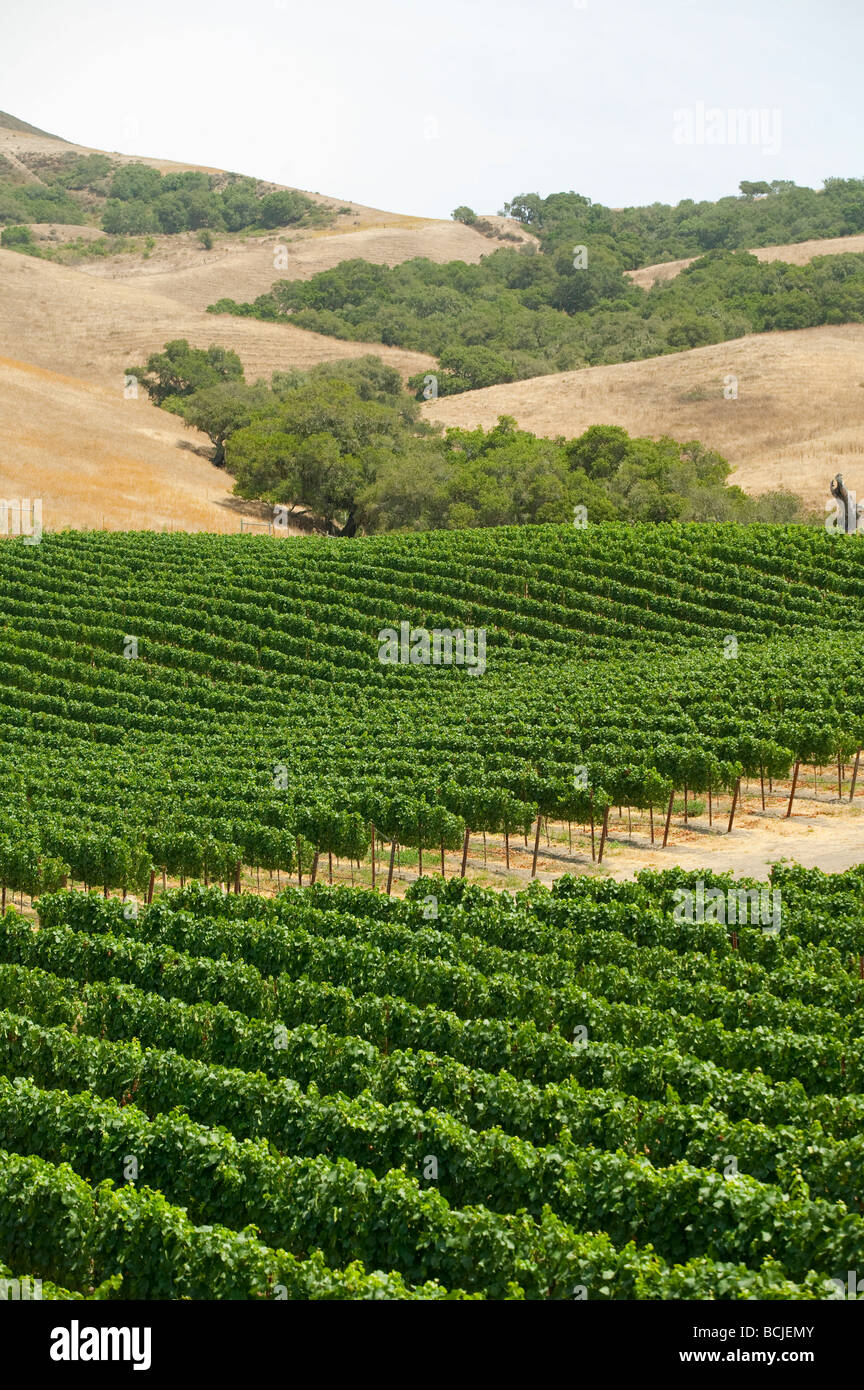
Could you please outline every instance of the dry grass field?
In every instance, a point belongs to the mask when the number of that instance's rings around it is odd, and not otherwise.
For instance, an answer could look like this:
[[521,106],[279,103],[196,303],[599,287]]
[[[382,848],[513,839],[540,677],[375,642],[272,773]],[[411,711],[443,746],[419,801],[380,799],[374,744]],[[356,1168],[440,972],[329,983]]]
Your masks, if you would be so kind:
[[[346,209],[327,230],[216,238],[213,249],[205,252],[194,234],[156,238],[150,255],[119,255],[72,268],[0,250],[0,496],[41,496],[46,527],[166,528],[236,532],[241,511],[253,517],[259,509],[240,506],[230,495],[230,479],[208,462],[208,440],[143,399],[124,400],[124,372],[172,339],[186,338],[197,347],[214,342],[239,353],[249,381],[278,371],[375,352],[406,376],[435,365],[430,357],[377,344],[347,343],[287,326],[205,314],[207,305],[224,296],[244,300],[266,291],[276,278],[306,278],[353,256],[392,265],[415,256],[473,261],[507,243],[488,238],[460,224],[400,215],[311,193],[309,197]],[[7,127],[0,115],[0,152],[28,181],[40,181],[24,161],[33,155],[98,152],[30,130]],[[96,227],[41,223],[34,235],[50,244],[103,235]],[[168,161],[116,155],[117,162],[145,162],[165,172],[200,167]],[[286,247],[287,265],[273,267],[278,245]]]
[[238,530],[236,503],[228,501],[228,478],[205,458],[209,441],[145,400],[124,399],[124,372],[171,339],[181,337],[202,348],[212,341],[238,351],[250,380],[280,370],[376,351],[406,375],[431,365],[431,358],[377,345],[348,344],[289,327],[207,314],[150,291],[149,286],[93,279],[67,267],[0,250],[0,480],[0,496],[42,496],[48,530],[68,526]]
[[181,423],[142,400],[124,400],[122,391],[0,356],[0,496],[42,498],[44,528],[172,529],[238,531],[240,517],[225,485],[230,479],[189,448],[192,434]]
[[[508,242],[490,239],[458,223],[405,216],[310,193],[340,212],[329,229],[216,238],[211,250],[203,250],[194,234],[156,238],[149,256],[123,254],[71,268],[0,250],[0,496],[43,496],[46,525],[236,530],[240,521],[224,475],[206,459],[208,440],[142,400],[124,400],[124,371],[173,338],[184,337],[197,347],[216,342],[239,353],[249,380],[281,370],[374,352],[407,376],[435,365],[428,356],[375,344],[349,343],[283,325],[205,314],[207,305],[222,297],[251,300],[279,278],[305,278],[355,256],[391,266],[414,256],[473,262]],[[515,416],[523,427],[548,435],[576,435],[594,423],[620,424],[635,434],[699,439],[724,453],[735,467],[735,481],[752,493],[786,486],[821,507],[830,477],[838,470],[864,496],[864,443],[860,424],[864,402],[864,325],[851,325],[753,337],[645,361],[547,376],[444,399],[423,407],[428,416],[451,425],[492,425],[501,413]],[[96,152],[41,133],[7,126],[0,113],[0,153],[32,178],[27,161],[33,155]],[[761,259],[785,259],[800,265],[818,254],[864,250],[864,235],[756,250]],[[36,231],[51,243],[99,235],[97,228],[50,225]],[[632,272],[639,284],[677,274],[686,260]],[[118,162],[145,162],[164,171],[199,167],[164,160],[114,155]],[[730,373],[738,377],[738,400],[723,399],[723,380]],[[505,219],[492,217],[492,224],[533,239]],[[285,246],[285,264],[273,264],[279,246]]]
[[[275,279],[307,279],[344,261],[357,258],[390,266],[421,256],[439,263],[454,259],[473,263],[506,243],[486,238],[459,223],[393,217],[391,225],[381,222],[368,223],[359,217],[347,230],[275,233],[264,236],[234,237],[217,240],[212,250],[204,251],[193,234],[160,238],[148,258],[121,255],[83,264],[80,270],[91,276],[145,285],[185,306],[203,309],[223,296],[246,302],[269,290]],[[280,246],[278,269],[275,263]]]
[[122,391],[124,368],[141,361],[171,338],[185,338],[198,347],[213,342],[239,352],[249,380],[293,367],[303,367],[374,351],[407,375],[428,366],[433,360],[425,355],[382,346],[345,342],[284,325],[205,313],[179,303],[148,284],[129,284],[83,276],[80,271],[7,251],[0,251],[0,279],[4,308],[0,326],[0,354]]
[[[724,454],[736,470],[732,480],[752,494],[784,487],[798,492],[810,506],[822,507],[832,475],[841,470],[848,485],[864,497],[864,325],[853,324],[747,337],[663,357],[545,376],[440,399],[422,407],[429,418],[461,427],[491,426],[501,414],[514,415],[522,427],[545,436],[575,436],[597,423],[621,425],[634,435],[657,437],[666,434],[680,440],[697,439]],[[730,374],[738,378],[738,399],[724,399],[724,378]]]

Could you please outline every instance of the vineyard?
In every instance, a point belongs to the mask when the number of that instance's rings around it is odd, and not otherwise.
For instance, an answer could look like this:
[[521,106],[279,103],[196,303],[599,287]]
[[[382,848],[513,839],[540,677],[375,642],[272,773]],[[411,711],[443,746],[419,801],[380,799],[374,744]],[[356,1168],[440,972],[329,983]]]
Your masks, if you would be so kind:
[[863,1141],[864,870],[836,876],[778,866],[772,887],[783,894],[783,931],[678,920],[673,904],[687,876],[675,869],[622,884],[569,876],[519,895],[497,894],[457,878],[425,877],[401,899],[323,884],[288,888],[271,901],[189,884],[131,915],[121,899],[65,891],[41,898],[39,930],[11,908],[0,931],[0,1259],[7,1272],[45,1280],[44,1297],[152,1299],[827,1299],[864,1260],[864,1220],[859,1181]]
[[[748,893],[731,875],[669,867],[621,884],[603,876],[611,817],[633,812],[662,846],[707,802],[709,835],[726,835],[752,779],[784,817],[835,778],[836,801],[862,804],[864,563],[858,539],[809,528],[602,524],[456,531],[340,540],[69,532],[0,544],[0,888],[0,1281],[39,1281],[46,1299],[533,1300],[828,1299],[864,1261],[864,1211],[858,1179],[864,1148],[864,866],[836,875],[776,864],[769,887],[783,899],[778,920],[681,918],[681,893]],[[543,825],[575,839],[585,872],[534,882]],[[520,891],[495,892],[475,879],[480,836],[522,867]]]
[[[864,554],[857,539],[804,528],[603,524],[583,529],[545,526],[277,544],[264,537],[66,533],[0,545],[0,778],[0,881],[3,893],[38,895],[69,883],[152,896],[156,878],[259,886],[261,871],[315,880],[323,859],[390,889],[396,853],[409,851],[416,866],[464,873],[473,836],[503,836],[509,866],[512,840],[536,854],[542,819],[576,827],[599,859],[609,808],[647,809],[659,843],[675,833],[690,794],[707,798],[715,834],[732,824],[742,778],[787,779],[794,791],[807,766],[836,767],[839,795],[854,794],[864,731]],[[454,659],[436,663],[417,632],[458,634]],[[483,658],[459,661],[458,636],[483,633]],[[393,659],[382,660],[387,632],[399,639]]]

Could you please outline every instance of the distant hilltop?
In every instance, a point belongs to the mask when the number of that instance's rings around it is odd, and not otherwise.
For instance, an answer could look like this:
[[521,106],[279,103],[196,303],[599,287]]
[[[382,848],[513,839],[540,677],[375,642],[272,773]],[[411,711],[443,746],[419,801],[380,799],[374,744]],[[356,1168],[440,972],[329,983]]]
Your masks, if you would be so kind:
[[66,143],[70,143],[61,137],[45,131],[26,122],[22,121],[8,113],[0,111],[0,127],[44,137]]

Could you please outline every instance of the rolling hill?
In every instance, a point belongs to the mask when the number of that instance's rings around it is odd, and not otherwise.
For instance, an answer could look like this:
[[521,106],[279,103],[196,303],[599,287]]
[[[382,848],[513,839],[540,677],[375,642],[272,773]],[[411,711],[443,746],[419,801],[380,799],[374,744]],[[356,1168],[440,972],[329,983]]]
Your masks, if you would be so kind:
[[0,111],[0,131],[9,131],[22,135],[37,137],[63,144],[68,144],[62,138],[44,131],[5,112]]
[[[249,377],[357,354],[357,347],[296,330],[211,317],[202,312],[215,294],[271,284],[278,233],[248,245],[238,240],[207,254],[186,237],[180,248],[165,237],[150,260],[118,257],[80,271],[0,250],[0,280],[5,308],[0,333],[0,495],[41,495],[47,527],[164,528],[236,532],[239,506],[230,494],[230,481],[206,460],[207,439],[143,400],[124,400],[124,369],[173,338],[185,336],[196,346],[216,342],[239,352]],[[354,254],[395,260],[412,255],[480,255],[490,244],[461,225],[395,217],[375,234],[376,210],[355,206],[350,217],[362,219],[362,249],[350,249],[350,234],[313,238],[308,245],[290,248],[299,266],[310,264],[309,273]],[[57,139],[11,118],[0,118],[0,153],[11,160],[50,149]],[[372,348],[407,375],[431,363],[431,358],[376,346]],[[92,234],[96,229],[68,227],[66,237]],[[155,160],[160,169],[192,168]],[[86,146],[65,145],[74,152],[92,153]]]
[[[476,261],[500,244],[459,223],[405,216],[338,200],[348,210],[335,217],[332,229],[220,238],[212,250],[203,250],[192,234],[157,238],[148,257],[120,255],[69,267],[0,250],[0,282],[4,311],[0,325],[0,496],[42,496],[46,527],[144,528],[237,531],[238,509],[257,516],[258,509],[230,497],[230,480],[207,461],[208,440],[142,399],[124,400],[124,370],[179,336],[202,348],[213,341],[239,353],[249,380],[287,369],[374,352],[407,376],[435,365],[428,356],[373,344],[346,343],[292,328],[205,314],[206,306],[223,295],[253,296],[266,290],[279,274],[301,279],[355,256],[388,264],[418,256]],[[25,160],[57,151],[85,154],[105,152],[61,140],[12,117],[0,115],[0,155],[28,178],[39,180]],[[54,242],[101,235],[94,227],[41,224],[35,233]],[[157,159],[111,154],[116,163],[145,163],[168,173],[202,167]],[[286,246],[287,268],[274,271],[275,246]],[[310,192],[313,200],[338,202]]]
[[[6,311],[0,324],[0,496],[42,496],[46,528],[79,527],[238,530],[239,522],[228,478],[206,460],[207,439],[141,398],[124,399],[124,371],[173,338],[184,337],[199,347],[214,342],[239,352],[250,379],[278,370],[357,355],[357,347],[291,328],[209,316],[140,285],[98,280],[71,269],[0,250],[0,280]],[[407,375],[431,364],[431,358],[387,348],[380,354]]]
[[[840,470],[849,486],[864,497],[864,436],[860,425],[864,411],[864,325],[852,324],[743,337],[737,340],[652,359],[545,376],[446,397],[422,407],[427,417],[449,426],[490,427],[502,413],[515,416],[521,426],[538,434],[574,436],[596,423],[621,425],[634,435],[670,435],[679,440],[697,439],[724,454],[736,470],[731,480],[751,494],[781,488],[798,492],[810,506],[822,507],[831,477]],[[733,374],[738,380],[738,399],[724,399],[724,379]]]
[[[0,286],[5,310],[0,325],[0,495],[42,495],[48,529],[70,526],[237,530],[238,508],[255,509],[230,497],[230,480],[207,461],[208,441],[144,399],[124,400],[124,370],[174,338],[186,337],[196,347],[215,342],[240,354],[249,381],[276,371],[374,352],[407,376],[435,365],[426,354],[323,336],[286,325],[204,313],[218,298],[253,299],[279,278],[304,279],[354,257],[391,266],[414,257],[475,263],[504,243],[456,222],[407,216],[309,193],[335,211],[330,228],[221,236],[206,250],[192,233],[156,237],[148,255],[118,254],[68,266],[0,250]],[[735,480],[750,493],[784,486],[799,492],[811,505],[821,505],[830,476],[838,470],[864,495],[864,447],[860,435],[863,326],[843,325],[758,336],[644,361],[535,378],[442,399],[423,408],[428,417],[450,425],[490,425],[503,413],[537,433],[575,435],[595,423],[622,424],[630,433],[698,439],[724,453],[736,468]],[[63,140],[0,112],[0,154],[23,178],[38,180],[38,155],[104,153]],[[864,249],[864,235],[757,249],[759,258],[803,263],[815,256]],[[99,235],[95,227],[40,224],[36,234],[55,243]],[[638,284],[669,278],[690,262],[684,259],[631,272]],[[166,172],[202,167],[171,161],[112,153],[114,163],[145,163]],[[513,223],[490,217],[492,225],[531,243],[531,234]],[[725,400],[722,386],[728,374],[738,376],[738,400]],[[273,265],[277,246],[283,246],[278,270]]]

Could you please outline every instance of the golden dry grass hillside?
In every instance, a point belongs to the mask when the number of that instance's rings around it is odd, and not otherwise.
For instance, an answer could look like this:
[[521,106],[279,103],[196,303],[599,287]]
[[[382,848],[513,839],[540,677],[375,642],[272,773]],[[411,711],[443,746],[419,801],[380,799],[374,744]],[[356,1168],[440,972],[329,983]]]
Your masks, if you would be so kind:
[[147,259],[118,256],[82,265],[84,273],[105,279],[145,284],[183,305],[203,309],[223,297],[247,302],[268,291],[276,279],[306,279],[343,261],[358,258],[391,266],[419,256],[439,262],[458,260],[474,263],[506,242],[486,238],[460,223],[393,217],[391,226],[381,222],[366,223],[359,215],[356,219],[339,218],[339,227],[349,220],[350,229],[324,232],[268,233],[265,237],[221,238],[210,251],[203,251],[193,234],[156,238],[157,244]]
[[[435,366],[429,356],[376,344],[345,342],[294,328],[204,312],[217,298],[252,299],[279,278],[307,278],[354,256],[392,266],[414,256],[472,262],[507,243],[451,221],[417,218],[311,193],[335,211],[328,229],[217,237],[211,250],[202,248],[194,234],[156,238],[149,255],[120,255],[69,267],[0,250],[0,496],[43,496],[46,525],[236,530],[239,504],[230,497],[229,479],[207,461],[208,441],[143,400],[124,399],[124,371],[173,338],[186,338],[197,347],[214,342],[238,352],[249,380],[281,370],[374,352],[408,375]],[[644,361],[537,378],[439,400],[423,408],[429,417],[452,425],[492,424],[501,413],[515,416],[523,427],[548,435],[576,435],[593,423],[621,424],[632,433],[698,439],[724,453],[736,469],[735,480],[752,493],[779,487],[795,489],[812,505],[822,505],[829,477],[839,469],[864,496],[864,446],[860,424],[864,397],[864,326],[852,325],[759,336]],[[50,136],[0,113],[0,154],[32,179],[35,155],[104,153]],[[758,257],[804,263],[816,255],[864,250],[864,235],[757,249]],[[35,232],[50,244],[99,234],[96,228],[43,224]],[[669,278],[690,262],[686,259],[632,272],[638,284]],[[117,163],[141,162],[168,172],[204,166],[113,153]],[[531,235],[504,218],[489,217],[495,229],[533,242]],[[738,400],[724,400],[723,383],[729,373],[738,377]]]
[[[213,250],[205,251],[194,236],[158,237],[148,257],[123,255],[70,267],[0,250],[0,496],[41,496],[46,528],[77,527],[238,530],[240,511],[255,516],[259,510],[230,498],[230,478],[208,462],[208,440],[143,399],[124,398],[124,370],[178,337],[202,348],[212,342],[238,352],[249,381],[283,370],[375,352],[406,376],[435,365],[428,356],[378,344],[348,343],[291,327],[205,313],[207,305],[222,297],[254,298],[279,278],[305,278],[353,256],[392,265],[415,256],[475,262],[504,243],[451,221],[416,218],[310,193],[314,199],[345,209],[326,230],[217,238]],[[0,154],[25,178],[39,180],[26,160],[39,155],[105,153],[48,135],[0,113]],[[33,228],[38,240],[54,244],[102,235],[96,227],[40,223]],[[204,167],[165,160],[112,154],[117,163],[144,162],[166,172]],[[503,231],[505,219],[489,218]],[[516,227],[520,240],[534,240]],[[285,247],[276,268],[276,249]]]
[[0,496],[41,498],[44,528],[172,529],[238,531],[240,519],[226,485],[231,482],[205,458],[191,451],[193,435],[179,421],[142,400],[125,400],[122,391],[0,355]]
[[[514,415],[522,427],[545,436],[576,436],[593,424],[619,424],[638,437],[668,435],[680,440],[696,439],[724,454],[736,470],[732,480],[752,494],[779,488],[795,490],[812,506],[822,507],[831,477],[840,470],[848,485],[864,496],[864,325],[854,324],[758,335],[642,361],[549,375],[443,398],[424,406],[424,414],[447,425],[491,427],[501,414]],[[724,379],[730,374],[738,378],[738,399],[724,399]]]
[[184,337],[201,348],[213,342],[238,351],[250,380],[279,371],[376,351],[405,375],[432,366],[431,358],[393,348],[342,342],[291,327],[205,314],[152,291],[149,286],[95,279],[74,270],[7,251],[0,251],[0,359],[0,496],[42,496],[48,529],[70,526],[237,530],[239,523],[234,504],[227,501],[227,477],[204,457],[209,441],[145,400],[124,399],[124,372],[171,339]]

